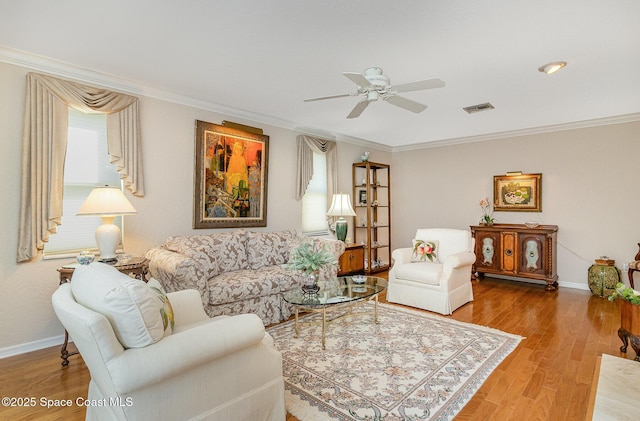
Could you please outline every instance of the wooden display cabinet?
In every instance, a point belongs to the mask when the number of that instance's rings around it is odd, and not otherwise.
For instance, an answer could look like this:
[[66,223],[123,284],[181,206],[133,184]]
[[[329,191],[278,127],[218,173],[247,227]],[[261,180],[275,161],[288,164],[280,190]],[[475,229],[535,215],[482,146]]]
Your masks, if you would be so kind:
[[364,246],[359,244],[347,244],[344,252],[339,259],[339,265],[338,276],[343,276],[359,274],[364,274]]
[[366,161],[352,164],[353,196],[353,206],[356,213],[354,229],[354,242],[364,246],[364,274],[370,274],[384,271],[390,269],[391,255],[391,225],[390,210],[391,206],[390,183],[390,165]]
[[530,228],[522,224],[495,224],[491,226],[471,226],[472,235],[475,239],[475,248],[476,260],[473,270],[481,278],[485,273],[546,281],[546,290],[553,291],[558,287],[557,262],[557,235],[558,227],[554,225],[541,225],[534,228]]

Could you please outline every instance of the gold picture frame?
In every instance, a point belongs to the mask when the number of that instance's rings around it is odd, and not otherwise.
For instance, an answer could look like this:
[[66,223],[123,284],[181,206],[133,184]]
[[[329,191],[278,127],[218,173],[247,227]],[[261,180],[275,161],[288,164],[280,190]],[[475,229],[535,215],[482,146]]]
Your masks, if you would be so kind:
[[267,227],[267,188],[269,136],[232,127],[196,120],[193,229],[240,227]]
[[534,212],[541,212],[542,206],[541,200],[542,178],[542,173],[529,174],[503,175],[494,176],[494,211],[511,211]]

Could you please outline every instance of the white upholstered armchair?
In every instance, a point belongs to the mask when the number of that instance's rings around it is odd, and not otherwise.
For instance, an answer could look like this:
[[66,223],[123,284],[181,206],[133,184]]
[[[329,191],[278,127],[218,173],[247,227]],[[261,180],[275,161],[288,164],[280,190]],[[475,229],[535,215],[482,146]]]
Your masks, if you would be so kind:
[[[233,420],[284,420],[286,416],[281,354],[274,349],[272,339],[265,331],[262,321],[254,314],[209,318],[204,311],[200,295],[197,290],[185,290],[167,294],[174,317],[172,333],[166,333],[164,312],[159,322],[155,317],[166,304],[157,299],[161,293],[148,297],[149,287],[144,282],[130,278],[101,263],[76,268],[71,283],[61,285],[51,298],[56,314],[74,341],[90,372],[91,378],[88,391],[89,402],[96,402],[96,406],[87,406],[86,420],[176,420],[180,419]],[[153,315],[140,322],[139,315],[146,312]]]
[[462,305],[473,300],[473,292],[471,282],[471,269],[475,260],[474,241],[469,230],[445,229],[418,229],[412,247],[397,249],[392,252],[394,263],[389,273],[387,297],[388,301],[449,315]]

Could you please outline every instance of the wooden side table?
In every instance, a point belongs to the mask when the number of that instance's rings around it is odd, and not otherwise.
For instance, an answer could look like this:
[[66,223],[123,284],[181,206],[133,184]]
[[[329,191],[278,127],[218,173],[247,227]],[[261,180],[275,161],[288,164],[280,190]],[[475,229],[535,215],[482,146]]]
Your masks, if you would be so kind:
[[364,274],[364,245],[358,244],[347,244],[344,252],[339,259],[339,263],[338,276],[342,276],[356,274]]
[[[134,257],[121,263],[117,262],[112,265],[121,272],[126,274],[134,278],[147,282],[148,266],[149,260],[143,257]],[[59,284],[62,285],[64,283],[71,282],[72,276],[76,268],[81,265],[77,263],[70,263],[72,264],[65,265],[57,269],[60,279]],[[61,348],[61,352],[62,366],[66,366],[69,364],[68,357],[78,354],[79,351],[69,352],[67,348],[69,339],[68,331],[65,328],[65,337],[64,342]]]

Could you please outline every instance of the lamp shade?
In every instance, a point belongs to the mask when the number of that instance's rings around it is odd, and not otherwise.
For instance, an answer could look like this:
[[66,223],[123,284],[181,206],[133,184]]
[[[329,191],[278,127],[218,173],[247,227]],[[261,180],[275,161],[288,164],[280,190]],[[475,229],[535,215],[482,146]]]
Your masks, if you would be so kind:
[[335,229],[337,238],[342,241],[345,241],[348,229],[348,223],[342,216],[357,216],[351,205],[351,200],[349,194],[340,194],[334,194],[333,197],[331,206],[327,214],[329,216],[335,216],[339,217],[335,224]]
[[100,255],[100,261],[109,263],[117,261],[116,256],[116,250],[121,238],[121,231],[119,227],[113,224],[114,219],[116,215],[126,215],[135,214],[136,210],[127,199],[119,188],[107,186],[94,188],[78,211],[76,215],[95,216],[101,216],[103,224],[96,229],[96,241]]
[[107,215],[118,215],[137,214],[136,210],[127,199],[119,188],[107,186],[94,188],[78,211],[76,215],[96,215],[100,216]]
[[350,198],[349,194],[344,194],[334,194],[333,196],[332,203],[328,212],[327,211],[327,216],[356,216],[356,214],[352,207]]

